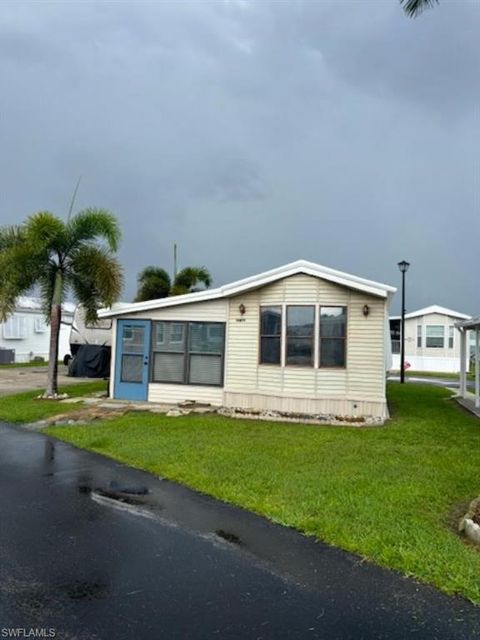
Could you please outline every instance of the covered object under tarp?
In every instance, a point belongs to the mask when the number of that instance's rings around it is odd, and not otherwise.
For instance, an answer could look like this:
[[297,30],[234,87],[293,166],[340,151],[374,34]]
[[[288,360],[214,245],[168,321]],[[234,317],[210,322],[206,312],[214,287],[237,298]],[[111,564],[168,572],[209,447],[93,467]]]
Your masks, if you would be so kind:
[[103,378],[108,378],[110,370],[111,350],[110,346],[84,344],[79,347],[69,366],[68,375],[72,377]]

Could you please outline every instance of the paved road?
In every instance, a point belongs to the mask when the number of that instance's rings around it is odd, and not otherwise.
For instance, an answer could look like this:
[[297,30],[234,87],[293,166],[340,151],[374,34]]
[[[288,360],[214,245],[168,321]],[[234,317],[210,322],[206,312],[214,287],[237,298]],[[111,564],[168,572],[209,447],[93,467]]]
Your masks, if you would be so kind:
[[[357,557],[309,539],[295,532],[177,485],[33,433],[0,424],[0,629],[14,627],[55,629],[57,638],[84,640],[237,639],[247,640],[342,639],[470,639],[480,636],[480,610],[459,598],[452,598],[390,572],[360,561]],[[135,513],[117,508],[120,503],[90,490],[100,488],[115,492],[145,487],[151,490]]]
[[[46,385],[47,367],[45,366],[33,367],[0,367],[0,395],[6,395],[35,389],[44,390]],[[59,385],[66,385],[90,380],[81,378],[72,378],[67,376],[67,368],[60,364],[58,380]]]

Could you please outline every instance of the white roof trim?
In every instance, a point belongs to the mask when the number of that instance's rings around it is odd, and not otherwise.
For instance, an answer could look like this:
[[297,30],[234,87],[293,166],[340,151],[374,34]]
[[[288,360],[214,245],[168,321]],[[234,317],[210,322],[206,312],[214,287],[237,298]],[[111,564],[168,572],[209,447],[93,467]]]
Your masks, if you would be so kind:
[[480,328],[480,316],[479,316],[463,321],[456,322],[455,325],[456,327],[461,328],[469,329],[476,328]]
[[[408,319],[422,316],[430,314],[439,314],[461,319],[469,320],[471,316],[443,307],[439,305],[433,305],[405,314],[405,319]],[[390,316],[390,319],[393,320],[401,319],[401,316]]]
[[99,312],[99,317],[108,317],[122,315],[155,309],[229,297],[253,289],[261,287],[281,279],[302,273],[334,282],[340,285],[379,297],[385,298],[396,291],[395,287],[372,281],[303,260],[299,260],[277,268],[227,284],[221,287],[183,295],[135,303],[129,305],[117,306]]

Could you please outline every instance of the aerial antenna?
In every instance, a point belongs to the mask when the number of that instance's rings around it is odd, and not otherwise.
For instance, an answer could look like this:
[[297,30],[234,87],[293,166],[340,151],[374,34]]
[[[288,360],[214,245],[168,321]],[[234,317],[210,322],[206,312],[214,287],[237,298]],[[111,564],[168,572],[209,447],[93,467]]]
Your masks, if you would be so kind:
[[174,243],[173,252],[173,276],[174,280],[177,274],[177,245],[178,244]]
[[72,197],[67,217],[67,222],[69,222],[73,209],[77,193],[82,177],[81,175],[80,175],[76,184]]

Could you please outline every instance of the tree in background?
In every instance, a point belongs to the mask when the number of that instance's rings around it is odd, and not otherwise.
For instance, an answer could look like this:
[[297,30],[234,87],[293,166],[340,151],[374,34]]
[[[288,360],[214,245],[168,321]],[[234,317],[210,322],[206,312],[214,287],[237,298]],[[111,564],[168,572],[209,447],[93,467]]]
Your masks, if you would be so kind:
[[211,287],[212,279],[210,273],[205,267],[187,267],[179,271],[175,276],[173,284],[168,273],[163,268],[152,266],[148,266],[138,274],[138,280],[137,294],[135,298],[135,302],[144,301],[189,293],[194,292],[199,290],[198,285],[202,285],[206,288]]
[[437,4],[439,4],[439,0],[400,0],[400,3],[403,5],[405,13],[410,17],[416,17],[426,9],[431,8]]
[[35,287],[39,288],[45,315],[50,327],[50,342],[47,386],[44,397],[55,397],[58,393],[58,348],[62,308],[66,296],[69,290],[84,308],[87,322],[95,322],[97,318],[97,309],[102,306],[110,306],[118,299],[123,285],[122,267],[115,256],[121,235],[117,220],[111,212],[102,209],[88,208],[71,217],[65,222],[48,211],[43,211],[30,216],[21,226],[5,226],[0,228],[0,320],[5,320],[14,312],[18,297]]

